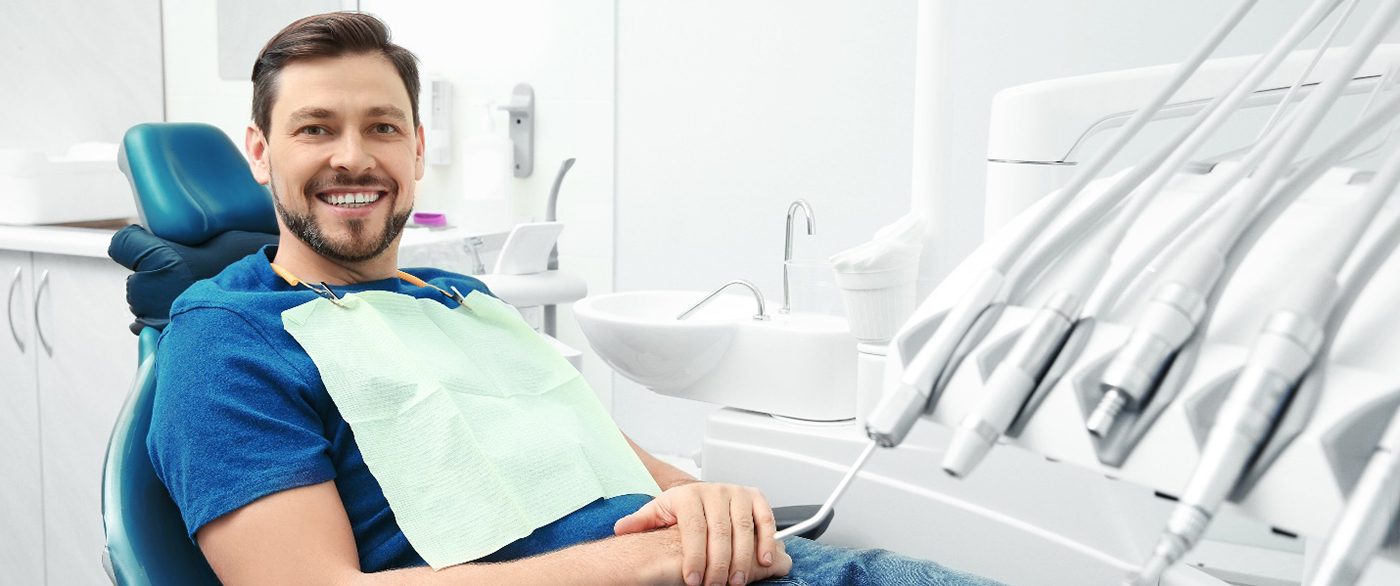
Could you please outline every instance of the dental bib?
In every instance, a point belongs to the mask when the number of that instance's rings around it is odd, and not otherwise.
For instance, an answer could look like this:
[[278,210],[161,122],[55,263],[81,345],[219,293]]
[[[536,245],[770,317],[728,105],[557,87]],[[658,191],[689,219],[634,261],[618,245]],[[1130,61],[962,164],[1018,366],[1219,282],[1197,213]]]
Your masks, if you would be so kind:
[[382,291],[365,291],[333,299],[320,298],[282,312],[283,325],[312,358],[334,403],[352,430],[368,469],[379,483],[401,529],[413,547],[434,570],[478,559],[600,498],[632,494],[658,495],[660,490],[579,373],[529,327],[512,306],[473,290],[455,310],[437,301]]

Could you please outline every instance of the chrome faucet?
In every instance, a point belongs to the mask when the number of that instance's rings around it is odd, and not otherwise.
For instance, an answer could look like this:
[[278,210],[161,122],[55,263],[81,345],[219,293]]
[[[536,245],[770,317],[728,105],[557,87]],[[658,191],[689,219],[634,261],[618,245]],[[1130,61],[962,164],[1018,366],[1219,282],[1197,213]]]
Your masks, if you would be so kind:
[[727,288],[734,285],[739,285],[748,288],[753,294],[757,303],[758,313],[752,317],[756,320],[766,320],[770,317],[766,314],[765,303],[762,296],[757,287],[748,281],[744,280],[734,280],[728,282],[709,294],[699,302],[677,316],[676,320],[683,320],[713,300],[721,292]]
[[805,199],[798,199],[791,204],[787,212],[783,272],[783,305],[778,312],[786,314],[791,311],[789,266],[793,252],[793,223],[795,214],[799,209],[803,211],[806,221],[808,235],[813,235],[815,230],[815,219],[811,207]]

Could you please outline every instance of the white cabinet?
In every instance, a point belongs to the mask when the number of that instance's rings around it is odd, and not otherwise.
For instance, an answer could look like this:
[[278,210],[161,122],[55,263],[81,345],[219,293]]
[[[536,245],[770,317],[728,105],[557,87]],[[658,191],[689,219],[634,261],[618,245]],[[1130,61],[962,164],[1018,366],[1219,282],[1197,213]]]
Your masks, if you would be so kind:
[[32,254],[0,249],[0,286],[6,302],[3,325],[0,329],[0,472],[0,534],[0,576],[16,584],[44,584],[44,549],[39,408],[36,381],[36,342],[32,325],[32,291],[33,275]]
[[0,335],[0,455],[0,571],[0,582],[20,584],[102,584],[108,582],[99,560],[104,542],[100,498],[102,467],[111,427],[134,378],[137,340],[126,327],[131,320],[125,301],[126,269],[105,258],[0,249],[0,285],[8,295],[13,277],[18,274]]

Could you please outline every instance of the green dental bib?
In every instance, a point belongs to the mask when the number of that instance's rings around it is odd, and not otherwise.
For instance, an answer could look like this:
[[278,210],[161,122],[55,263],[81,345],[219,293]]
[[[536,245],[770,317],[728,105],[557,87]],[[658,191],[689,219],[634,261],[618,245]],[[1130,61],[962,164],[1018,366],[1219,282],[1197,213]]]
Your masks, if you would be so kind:
[[334,403],[351,428],[364,459],[411,545],[434,570],[478,559],[594,501],[626,494],[659,494],[658,487],[578,371],[534,332],[511,306],[473,290],[456,310],[434,300],[380,291],[346,294],[338,303],[322,297],[282,312],[283,325],[312,358]]

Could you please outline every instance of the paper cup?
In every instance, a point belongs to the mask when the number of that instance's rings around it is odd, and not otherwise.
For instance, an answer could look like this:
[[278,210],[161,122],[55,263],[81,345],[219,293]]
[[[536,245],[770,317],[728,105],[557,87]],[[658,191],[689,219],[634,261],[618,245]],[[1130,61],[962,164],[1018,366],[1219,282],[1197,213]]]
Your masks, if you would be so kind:
[[863,272],[843,272],[837,269],[834,280],[841,293],[852,333],[860,343],[886,343],[914,311],[915,305],[917,265],[886,270]]

